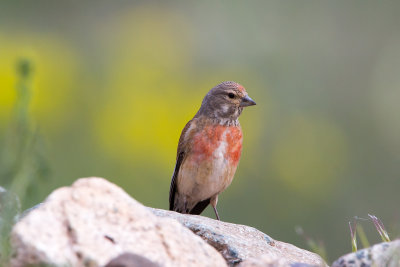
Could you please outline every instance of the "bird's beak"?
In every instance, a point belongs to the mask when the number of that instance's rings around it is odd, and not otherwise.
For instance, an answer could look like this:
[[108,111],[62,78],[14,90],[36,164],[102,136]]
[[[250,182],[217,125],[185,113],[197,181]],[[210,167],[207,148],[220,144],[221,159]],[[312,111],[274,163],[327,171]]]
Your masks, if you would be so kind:
[[251,98],[247,95],[243,97],[239,106],[242,107],[250,106],[255,105],[256,105],[256,102]]

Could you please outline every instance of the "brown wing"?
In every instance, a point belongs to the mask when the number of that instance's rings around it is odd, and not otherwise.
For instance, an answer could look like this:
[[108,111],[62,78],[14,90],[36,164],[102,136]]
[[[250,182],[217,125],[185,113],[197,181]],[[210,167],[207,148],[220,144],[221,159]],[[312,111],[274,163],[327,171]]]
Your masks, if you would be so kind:
[[169,210],[173,210],[174,206],[175,197],[177,186],[177,180],[179,171],[182,163],[185,158],[185,152],[186,144],[184,138],[187,132],[191,125],[193,120],[190,120],[185,126],[181,134],[178,145],[176,163],[173,175],[171,181],[169,196]]

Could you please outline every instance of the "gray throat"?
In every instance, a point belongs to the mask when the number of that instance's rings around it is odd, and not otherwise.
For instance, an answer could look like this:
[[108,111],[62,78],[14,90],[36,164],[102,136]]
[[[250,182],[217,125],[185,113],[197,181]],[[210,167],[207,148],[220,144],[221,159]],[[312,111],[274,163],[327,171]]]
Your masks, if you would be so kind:
[[201,108],[196,114],[194,117],[194,118],[205,117],[210,120],[213,124],[217,124],[225,126],[240,126],[240,124],[238,118],[239,117],[234,118],[230,117],[224,117],[216,116],[215,114],[205,113],[201,112]]
[[240,126],[240,124],[238,118],[234,119],[230,118],[211,118],[212,122],[220,125],[227,126]]

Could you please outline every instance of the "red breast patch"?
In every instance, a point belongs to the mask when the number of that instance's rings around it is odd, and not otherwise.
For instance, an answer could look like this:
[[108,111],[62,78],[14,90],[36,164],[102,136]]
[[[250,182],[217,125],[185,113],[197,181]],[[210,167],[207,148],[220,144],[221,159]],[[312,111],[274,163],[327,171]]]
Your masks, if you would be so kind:
[[240,128],[238,127],[229,127],[227,133],[226,138],[228,145],[228,152],[227,154],[230,161],[235,165],[237,165],[239,161],[241,155],[242,147],[242,132]]
[[193,160],[199,161],[208,160],[213,160],[213,154],[216,149],[221,145],[221,142],[226,142],[227,145],[225,153],[225,157],[229,160],[231,164],[237,165],[239,161],[241,155],[242,145],[242,132],[240,128],[235,126],[211,125],[213,126],[205,126],[202,131],[194,135],[193,139],[192,154],[194,156]]

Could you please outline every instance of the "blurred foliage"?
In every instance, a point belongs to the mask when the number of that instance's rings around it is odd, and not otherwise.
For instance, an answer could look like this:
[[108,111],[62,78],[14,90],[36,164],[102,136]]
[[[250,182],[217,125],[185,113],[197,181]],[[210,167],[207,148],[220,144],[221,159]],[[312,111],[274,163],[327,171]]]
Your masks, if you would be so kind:
[[5,136],[3,145],[1,146],[0,163],[1,167],[0,172],[0,177],[3,185],[19,197],[20,201],[26,205],[31,201],[40,201],[38,197],[42,189],[42,185],[46,183],[46,179],[48,175],[48,166],[43,151],[43,144],[37,128],[30,117],[29,111],[31,96],[31,76],[33,69],[31,62],[25,59],[22,59],[17,62],[16,70],[17,74],[16,93],[16,100],[10,123]]
[[[31,207],[45,198],[54,188],[70,184],[79,177],[102,176],[121,186],[129,193],[144,204],[160,208],[167,208],[170,178],[175,164],[176,148],[180,131],[197,110],[203,97],[211,87],[225,80],[233,80],[243,84],[257,105],[244,111],[240,119],[244,134],[244,148],[241,162],[232,185],[220,196],[219,209],[222,220],[254,226],[276,238],[304,247],[306,242],[294,232],[294,225],[301,225],[309,235],[324,241],[329,256],[333,258],[349,251],[347,221],[355,215],[378,214],[393,230],[399,229],[398,192],[400,185],[400,104],[400,76],[396,73],[400,66],[399,2],[352,1],[318,2],[274,1],[234,2],[158,2],[108,1],[60,2],[40,1],[10,1],[0,3],[0,141],[1,145],[0,185],[19,197],[23,208]],[[370,237],[375,230],[367,226],[365,231]],[[20,67],[17,76],[14,69],[17,61]],[[208,209],[204,215],[214,216]]]
[[47,182],[48,168],[46,160],[43,154],[43,146],[41,142],[41,138],[29,114],[29,110],[31,97],[31,76],[33,71],[33,67],[30,61],[26,59],[22,59],[17,62],[16,71],[17,82],[15,86],[16,98],[14,107],[9,125],[0,152],[0,178],[4,187],[0,187],[0,261],[1,265],[5,265],[10,254],[9,238],[9,234],[14,221],[21,211],[21,202],[29,207],[30,203],[41,201],[38,197],[43,189],[43,184]]
[[0,266],[8,266],[8,261],[11,255],[11,249],[9,239],[9,235],[17,217],[21,211],[20,202],[18,196],[2,187],[0,187]]
[[321,256],[325,261],[325,262],[329,262],[329,261],[326,249],[324,243],[321,241],[317,241],[307,235],[304,231],[302,227],[298,226],[296,226],[295,231],[296,229],[296,233],[304,239],[307,245],[311,251]]
[[311,191],[315,194],[320,194],[320,198],[326,196],[327,192],[319,189],[344,182],[338,177],[340,177],[347,164],[347,146],[344,135],[338,127],[320,118],[312,118],[311,116],[297,115],[297,117],[290,120],[281,130],[282,131],[274,146],[272,152],[273,160],[272,165],[276,167],[279,179],[281,179],[296,190],[306,193]]

